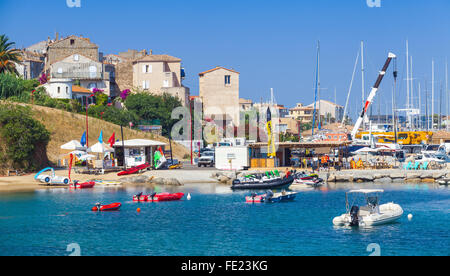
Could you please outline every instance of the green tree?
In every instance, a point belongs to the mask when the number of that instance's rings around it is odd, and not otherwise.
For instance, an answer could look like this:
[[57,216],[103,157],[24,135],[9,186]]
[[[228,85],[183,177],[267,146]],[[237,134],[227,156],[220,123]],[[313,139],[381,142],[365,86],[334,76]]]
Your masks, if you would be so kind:
[[129,95],[125,102],[125,106],[128,111],[133,112],[138,116],[140,120],[150,121],[155,120],[160,120],[162,127],[164,136],[168,136],[173,126],[176,122],[176,120],[172,120],[171,117],[172,111],[176,108],[182,106],[180,100],[166,93],[162,95],[155,95],[141,92],[137,92],[139,93]]
[[10,42],[8,37],[5,35],[0,35],[0,74],[2,74],[6,72],[12,73],[16,75],[18,75],[15,64],[20,62],[20,52],[19,50],[14,48],[15,44],[14,42]]
[[3,104],[0,109],[0,140],[1,144],[0,151],[0,164],[4,165],[7,164],[16,169],[22,169],[28,171],[37,169],[48,164],[48,160],[46,154],[46,150],[50,137],[50,133],[45,128],[43,124],[33,119],[30,107],[25,107],[14,105],[5,105]]

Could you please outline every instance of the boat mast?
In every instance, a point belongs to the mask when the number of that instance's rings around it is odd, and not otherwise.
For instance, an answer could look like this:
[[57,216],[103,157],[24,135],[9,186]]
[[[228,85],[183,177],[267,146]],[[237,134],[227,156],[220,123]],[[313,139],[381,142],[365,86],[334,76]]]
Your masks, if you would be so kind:
[[411,126],[411,122],[410,113],[409,109],[410,109],[410,82],[409,68],[410,70],[409,63],[409,42],[407,39],[406,44],[406,76],[407,74],[406,81],[407,82],[406,109],[407,120],[408,122],[410,128]]
[[[366,96],[365,98],[365,76],[364,57],[364,41],[361,41],[361,66],[362,84],[362,94],[361,103],[361,107],[364,108]],[[367,121],[367,114],[366,117],[365,116],[364,121]],[[363,122],[363,130],[365,129],[364,124]]]
[[413,76],[413,58],[414,57],[410,56],[410,103],[411,113],[412,127],[415,128],[416,128],[415,120],[415,116],[413,112],[412,113],[412,109],[414,109],[414,95]]
[[434,84],[435,80],[434,79],[435,75],[434,77],[434,68],[435,70],[434,65],[435,67],[434,62],[434,58],[432,61],[432,100],[431,98],[432,102],[432,115],[431,128],[434,129],[434,112],[435,114],[434,109],[434,93],[435,95]]
[[[315,93],[314,107],[313,114],[312,134],[312,136],[314,136],[314,132],[316,119],[317,113],[316,111],[318,94],[320,89],[319,71],[320,69],[319,65],[320,61],[320,41],[318,41],[317,48],[317,55],[316,74]],[[319,126],[320,124],[320,103],[319,105]]]
[[445,87],[446,101],[446,108],[447,112],[446,117],[447,115],[446,122],[446,126],[447,132],[449,129],[449,123],[448,125],[449,119],[449,99],[448,82],[448,61],[446,57],[446,63],[445,72],[446,76],[445,77],[445,83],[446,89]]
[[418,89],[419,99],[418,98],[419,104],[419,120],[418,125],[420,129],[423,129],[422,119],[421,110],[422,112],[421,96],[421,84],[419,81],[418,85]]
[[[348,106],[350,96],[354,80],[356,71],[359,58],[360,53],[359,50],[355,61],[352,77],[350,85],[347,96],[346,103],[344,110],[343,118],[342,121],[342,125],[344,125],[346,117]],[[349,112],[348,112],[349,114],[351,113]]]

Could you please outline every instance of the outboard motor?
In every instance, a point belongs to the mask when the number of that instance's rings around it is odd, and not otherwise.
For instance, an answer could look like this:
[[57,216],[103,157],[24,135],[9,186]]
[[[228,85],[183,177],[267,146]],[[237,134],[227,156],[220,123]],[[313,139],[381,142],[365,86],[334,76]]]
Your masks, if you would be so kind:
[[359,207],[357,206],[352,206],[350,213],[351,221],[350,226],[359,226],[359,217],[358,219]]
[[237,185],[241,184],[241,181],[239,179],[235,179],[235,181],[234,179],[232,183],[233,185]]
[[143,192],[140,193],[134,196],[136,197],[138,202],[140,202],[140,198],[143,194]]
[[267,199],[270,200],[272,199],[274,195],[272,191],[270,190],[268,190],[266,194]]
[[152,202],[153,200],[154,202],[154,197],[158,194],[155,192],[154,191],[151,195]]

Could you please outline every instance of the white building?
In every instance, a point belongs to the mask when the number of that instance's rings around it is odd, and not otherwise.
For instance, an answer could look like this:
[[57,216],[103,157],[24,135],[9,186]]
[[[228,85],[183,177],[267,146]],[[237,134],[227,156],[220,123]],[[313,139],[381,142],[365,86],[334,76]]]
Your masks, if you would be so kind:
[[[122,141],[117,141],[114,146],[115,152],[115,157],[117,158],[117,162],[118,166],[123,166],[124,164],[127,168],[142,165],[147,163],[153,166],[153,158],[154,154],[160,147],[164,148],[167,144],[157,141],[141,139],[135,139],[133,140],[125,140],[122,145]],[[123,151],[123,147],[125,151],[125,161],[123,158],[124,154]]]
[[47,93],[51,98],[62,99],[72,99],[72,88],[73,84],[72,79],[58,78],[51,78],[49,82],[43,85]]
[[[332,102],[325,100],[321,100],[316,102],[316,109],[319,109],[319,105],[320,107],[320,115],[324,120],[328,120],[328,118],[333,119],[336,121],[341,121],[343,117],[344,109],[344,107]],[[308,106],[309,107],[314,107],[314,103],[313,103]]]

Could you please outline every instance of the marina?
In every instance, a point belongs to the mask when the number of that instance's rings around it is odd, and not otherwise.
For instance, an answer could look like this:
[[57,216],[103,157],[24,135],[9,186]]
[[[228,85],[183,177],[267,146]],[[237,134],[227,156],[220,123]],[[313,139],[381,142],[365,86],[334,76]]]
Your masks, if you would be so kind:
[[[204,256],[231,255],[244,256],[299,255],[328,256],[345,255],[368,256],[367,246],[372,243],[379,243],[382,256],[399,255],[448,255],[449,228],[450,190],[435,184],[409,184],[400,185],[384,184],[353,184],[331,185],[318,190],[300,192],[294,201],[281,204],[247,204],[244,199],[250,192],[231,192],[229,186],[216,184],[189,184],[177,189],[167,191],[192,193],[192,199],[173,202],[143,204],[132,202],[131,197],[143,188],[79,190],[75,192],[65,189],[55,189],[26,193],[0,194],[0,227],[2,235],[0,246],[0,255],[70,255],[66,250],[69,244],[76,243],[80,245],[82,255],[149,255]],[[332,226],[333,217],[345,211],[345,192],[362,188],[385,189],[382,202],[394,201],[402,206],[405,214],[396,223],[359,229]],[[95,202],[118,202],[123,202],[119,212],[95,213],[90,210]],[[412,220],[408,220],[407,213],[414,216]],[[138,214],[136,208],[142,208]]]

